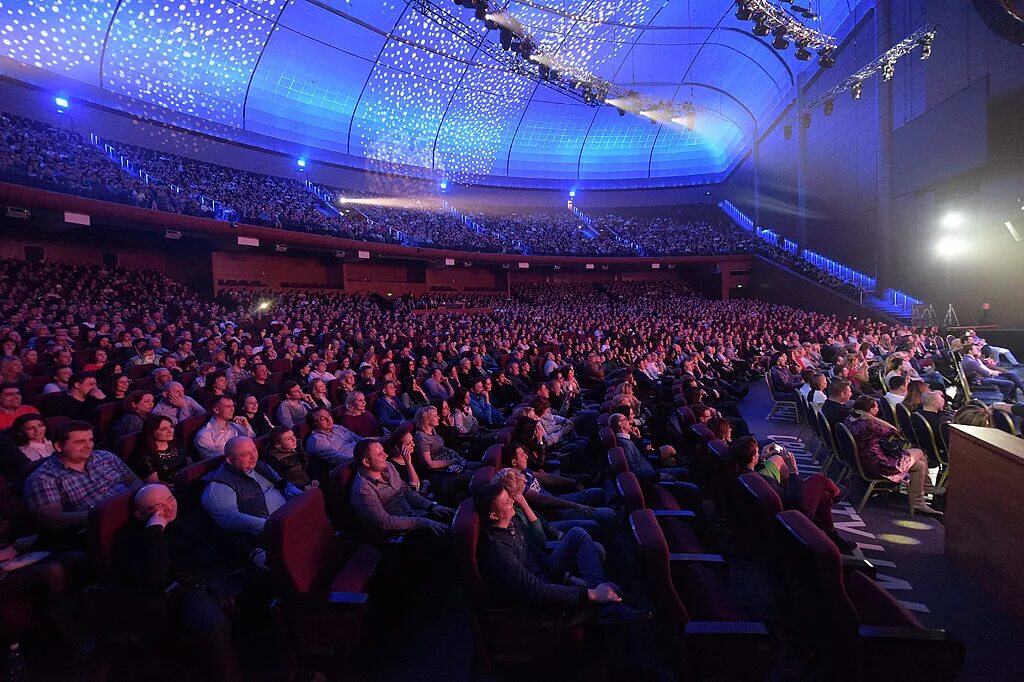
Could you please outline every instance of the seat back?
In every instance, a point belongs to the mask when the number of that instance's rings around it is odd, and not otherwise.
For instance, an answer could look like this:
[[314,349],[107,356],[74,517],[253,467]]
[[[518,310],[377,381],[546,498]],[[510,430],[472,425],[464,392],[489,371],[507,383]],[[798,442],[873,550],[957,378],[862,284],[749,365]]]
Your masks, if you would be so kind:
[[355,461],[338,465],[330,472],[325,488],[326,503],[331,523],[338,532],[352,532],[357,528],[358,523],[351,505],[351,488],[358,470]]
[[130,461],[136,450],[140,441],[141,433],[132,433],[119,437],[115,442],[114,447],[114,451],[122,460],[126,462]]
[[830,424],[822,412],[818,411],[816,415],[819,433],[827,448],[830,452],[838,456],[838,450],[834,434]]
[[60,416],[61,404],[64,400],[64,393],[49,393],[39,396],[37,407],[44,418]]
[[888,479],[874,479],[869,477],[865,472],[856,441],[848,428],[843,424],[838,424],[835,433],[835,438],[838,449],[837,455],[840,459],[844,463],[857,473],[860,478],[865,481],[884,480]]
[[917,443],[910,411],[904,404],[898,403],[892,408],[896,419],[896,425],[900,430],[903,436],[915,444]]
[[474,603],[479,606],[486,602],[487,589],[486,584],[480,572],[477,557],[477,547],[479,542],[480,528],[480,519],[474,507],[474,502],[472,498],[467,498],[457,508],[452,527],[456,562],[462,582]]
[[648,509],[639,509],[629,515],[631,531],[637,546],[642,580],[657,608],[656,613],[672,629],[681,629],[691,618],[673,583],[671,571],[669,547],[653,511]]
[[488,447],[485,452],[482,459],[482,464],[485,466],[489,466],[498,469],[504,468],[503,449],[502,445],[495,444]]
[[469,493],[472,495],[488,486],[494,478],[496,473],[496,468],[489,466],[481,466],[472,476],[469,486]]
[[627,471],[623,473],[618,474],[616,478],[616,486],[623,500],[624,509],[627,515],[637,510],[646,508],[645,500],[642,487],[633,473]]
[[1017,431],[1012,416],[1009,414],[1000,410],[993,409],[991,412],[992,426],[1012,435],[1017,435]]
[[197,433],[206,423],[210,419],[209,415],[204,414],[200,415],[194,415],[179,422],[175,425],[175,437],[180,445],[184,448],[189,457],[193,461],[198,461],[200,457],[199,452],[195,445],[195,438]]
[[900,428],[893,406],[888,400],[883,397],[875,399],[878,405],[879,413],[884,420],[895,427]]
[[311,488],[290,499],[267,519],[264,531],[266,558],[273,582],[282,595],[287,596],[306,593],[326,586],[324,576],[328,572],[332,574],[338,562],[337,548],[331,526],[327,518],[323,494],[319,489]]
[[199,504],[199,497],[205,485],[202,478],[217,468],[225,461],[224,455],[199,461],[182,468],[175,475],[173,480],[175,496],[178,500],[181,507],[188,509],[195,509]]
[[770,536],[772,525],[777,514],[783,511],[783,504],[778,495],[765,478],[756,472],[747,472],[738,477],[739,488],[738,499],[738,513],[742,516],[751,541],[755,542],[759,539],[765,539]]
[[87,544],[90,558],[95,576],[100,582],[111,584],[115,581],[114,548],[117,537],[128,525],[132,518],[134,494],[130,491],[125,491],[120,494],[103,502],[90,510],[87,525]]
[[599,438],[601,439],[601,443],[604,448],[613,448],[617,446],[617,441],[613,431],[610,427],[607,427],[599,429]]
[[690,407],[677,407],[676,412],[680,421],[681,431],[684,435],[689,428],[696,423],[696,419],[695,415]]
[[612,447],[607,450],[607,457],[611,470],[614,475],[625,473],[629,471],[628,463],[622,447]]
[[939,446],[939,441],[930,424],[924,415],[916,411],[911,416],[911,423],[914,430],[915,440],[919,446],[928,458],[930,462],[946,463],[946,457],[944,452]]
[[141,365],[136,365],[126,368],[126,374],[130,380],[135,380],[140,378],[157,368],[157,364],[139,364]]
[[276,412],[283,399],[281,395],[275,393],[266,396],[260,401],[264,412],[274,423],[276,423],[277,417]]
[[123,413],[123,406],[121,401],[117,401],[110,403],[106,403],[97,407],[93,412],[92,417],[92,423],[95,429],[95,436],[97,441],[101,443],[107,443],[109,439],[109,433],[113,424]]

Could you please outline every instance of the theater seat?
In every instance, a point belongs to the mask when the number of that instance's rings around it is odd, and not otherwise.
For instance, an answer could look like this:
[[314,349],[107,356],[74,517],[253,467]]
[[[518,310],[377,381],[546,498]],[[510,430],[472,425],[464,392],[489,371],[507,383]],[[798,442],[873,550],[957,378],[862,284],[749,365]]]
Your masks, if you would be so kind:
[[775,653],[772,640],[764,624],[750,621],[731,595],[719,574],[702,555],[693,556],[671,552],[653,511],[644,509],[630,514],[630,524],[638,550],[642,580],[655,607],[655,614],[660,626],[655,630],[663,650],[674,654],[674,664],[678,675],[684,679],[763,680],[771,667]]
[[738,477],[739,488],[737,493],[736,516],[738,520],[737,544],[744,548],[751,548],[766,556],[774,551],[772,537],[776,514],[784,510],[782,501],[763,476],[754,472],[747,472]]
[[477,561],[477,549],[480,533],[480,520],[471,498],[463,501],[457,509],[453,523],[453,539],[455,558],[462,585],[469,597],[472,609],[472,628],[474,639],[474,673],[479,676],[493,675],[496,671],[515,665],[521,674],[525,674],[522,669],[540,671],[547,675],[551,674],[559,662],[564,664],[572,650],[582,642],[583,630],[581,625],[568,626],[569,614],[558,609],[497,603],[480,573]]
[[[647,507],[658,509],[681,509],[698,510],[700,506],[700,489],[692,483],[679,481],[659,481],[640,484]],[[615,446],[607,450],[607,459],[613,476],[618,476],[629,471],[628,461],[624,454],[623,448]]]
[[351,488],[357,471],[357,466],[355,462],[339,465],[330,471],[324,490],[325,500],[329,518],[335,530],[343,534],[351,534],[355,532],[358,525],[350,501]]
[[[683,510],[672,496],[668,495],[668,499],[663,499],[665,506],[651,508],[664,534],[672,552],[697,554],[705,552],[696,534],[694,526],[698,523],[697,515],[693,511]],[[623,500],[626,517],[635,511],[648,508],[642,487],[633,473],[627,472],[616,476],[616,486]]]
[[907,678],[927,680],[954,680],[963,665],[965,646],[946,631],[925,629],[918,619],[862,570],[846,568],[836,545],[803,514],[796,510],[782,511],[776,517],[776,538],[781,556],[782,572],[791,612],[789,616],[798,629],[802,645],[821,652],[823,661],[842,660],[843,666],[830,665],[820,672],[832,679],[862,680],[891,678],[895,670]]
[[[357,647],[369,598],[368,586],[380,560],[380,552],[371,546],[348,544],[336,537],[327,518],[323,494],[317,489],[309,489],[291,499],[268,519],[264,531],[266,555],[272,581],[278,596],[272,605],[279,636],[296,659],[303,664],[312,661],[328,664],[332,672],[340,671],[344,662],[339,658]],[[312,668],[326,671],[320,664]]]

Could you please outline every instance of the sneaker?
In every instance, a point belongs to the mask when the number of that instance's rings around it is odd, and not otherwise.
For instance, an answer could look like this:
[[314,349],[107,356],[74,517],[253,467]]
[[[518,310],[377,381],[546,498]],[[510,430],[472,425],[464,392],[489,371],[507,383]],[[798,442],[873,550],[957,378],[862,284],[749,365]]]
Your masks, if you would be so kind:
[[934,516],[943,516],[943,512],[935,509],[926,504],[922,503],[911,508],[911,512],[912,514],[916,513]]

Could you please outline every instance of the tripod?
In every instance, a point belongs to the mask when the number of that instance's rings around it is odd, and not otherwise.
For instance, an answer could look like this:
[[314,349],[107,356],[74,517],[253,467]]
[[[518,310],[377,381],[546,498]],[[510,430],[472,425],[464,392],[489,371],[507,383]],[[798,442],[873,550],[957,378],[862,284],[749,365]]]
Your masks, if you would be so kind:
[[948,329],[952,327],[959,327],[960,325],[957,314],[952,303],[950,303],[944,317],[943,326]]
[[913,323],[920,326],[935,326],[937,323],[936,313],[932,304],[914,305],[914,316],[912,320]]

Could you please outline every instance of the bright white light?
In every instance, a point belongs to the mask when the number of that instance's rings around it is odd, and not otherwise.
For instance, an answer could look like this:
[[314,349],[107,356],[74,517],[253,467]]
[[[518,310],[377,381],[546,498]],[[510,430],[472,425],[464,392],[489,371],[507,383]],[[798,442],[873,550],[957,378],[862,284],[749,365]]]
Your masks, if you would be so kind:
[[942,258],[951,259],[962,256],[966,248],[966,242],[958,237],[947,236],[939,240],[936,246],[937,255]]
[[576,195],[576,194],[575,190],[570,190],[569,194],[570,198],[574,198]]
[[440,189],[443,191],[447,189],[448,185],[447,181],[442,180],[440,183]]
[[69,100],[64,97],[55,97],[55,103],[58,109],[63,110],[69,108]]
[[1018,232],[1016,228],[1011,221],[1005,221],[1004,224],[1013,239],[1018,242],[1022,241],[1022,237]]
[[261,301],[258,306],[258,310],[263,311],[267,310],[270,306],[270,302],[268,301]]
[[305,168],[307,163],[305,159],[301,158],[297,160],[297,164],[299,168]]
[[338,199],[338,203],[340,204],[344,204],[349,200],[345,197],[339,197]]
[[952,211],[947,213],[942,217],[941,224],[943,228],[950,229],[954,229],[962,226],[964,219],[962,214],[956,211]]

